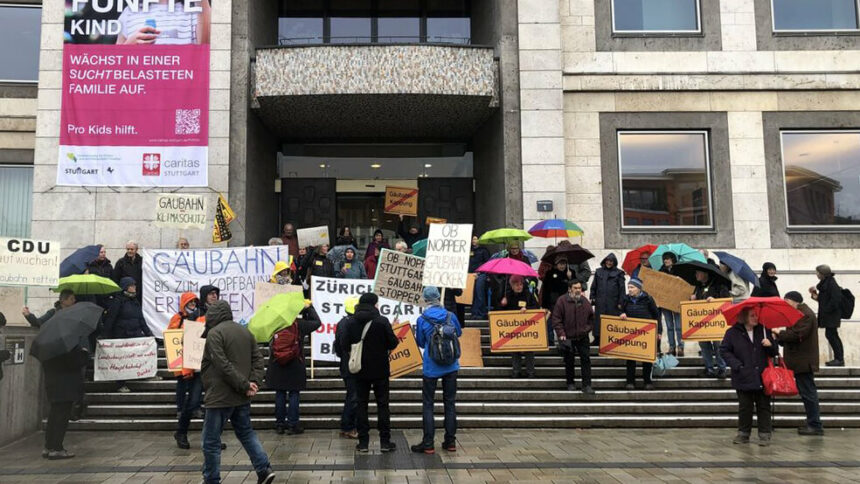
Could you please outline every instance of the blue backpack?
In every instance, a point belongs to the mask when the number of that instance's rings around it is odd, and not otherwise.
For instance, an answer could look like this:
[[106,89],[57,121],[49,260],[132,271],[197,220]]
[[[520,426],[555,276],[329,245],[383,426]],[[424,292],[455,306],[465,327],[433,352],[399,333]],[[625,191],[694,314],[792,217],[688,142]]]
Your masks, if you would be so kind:
[[430,343],[427,348],[430,358],[436,363],[443,366],[447,366],[456,362],[460,356],[460,347],[456,329],[451,322],[452,313],[448,312],[445,322],[441,324],[433,321],[433,329],[430,339]]

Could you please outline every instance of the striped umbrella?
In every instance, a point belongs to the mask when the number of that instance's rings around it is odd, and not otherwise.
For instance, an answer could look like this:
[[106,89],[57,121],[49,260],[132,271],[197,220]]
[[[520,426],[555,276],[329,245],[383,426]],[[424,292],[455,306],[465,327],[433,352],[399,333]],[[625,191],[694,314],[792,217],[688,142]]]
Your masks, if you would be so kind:
[[536,237],[547,238],[566,238],[578,236],[580,237],[584,235],[583,229],[573,222],[563,219],[551,219],[544,220],[534,225],[528,232],[530,234]]

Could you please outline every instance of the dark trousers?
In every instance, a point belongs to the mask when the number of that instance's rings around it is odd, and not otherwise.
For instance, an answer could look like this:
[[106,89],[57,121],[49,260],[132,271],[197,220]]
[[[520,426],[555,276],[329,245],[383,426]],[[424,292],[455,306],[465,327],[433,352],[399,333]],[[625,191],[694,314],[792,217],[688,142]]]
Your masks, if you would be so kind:
[[357,406],[357,421],[358,439],[360,444],[367,445],[369,441],[369,419],[368,414],[369,394],[372,387],[377,405],[377,428],[379,432],[381,442],[385,443],[389,442],[391,437],[390,428],[389,387],[389,379],[371,380],[356,378],[356,384]]
[[201,405],[203,393],[202,379],[199,373],[195,373],[193,377],[189,379],[181,378],[177,381],[176,400],[180,415],[179,415],[177,432],[180,434],[187,434],[193,414]]
[[751,433],[753,417],[754,411],[757,416],[758,435],[772,433],[771,398],[764,394],[763,390],[755,391],[747,391],[737,390],[739,402],[738,419],[738,428],[739,432],[747,435]]
[[299,426],[300,410],[300,392],[293,390],[288,391],[278,390],[275,394],[275,409],[276,425],[281,426],[285,425],[289,428],[296,428]]
[[457,427],[456,412],[457,370],[440,377],[423,377],[423,387],[422,391],[423,403],[423,445],[432,447],[434,443],[435,431],[434,408],[434,398],[438,379],[442,380],[445,431],[444,442],[447,443],[455,441]]
[[[626,363],[626,379],[627,383],[631,384],[635,383],[636,361],[628,360]],[[641,363],[644,383],[649,384],[653,382],[651,377],[653,365],[652,363]]]
[[834,353],[834,359],[840,361],[844,361],[844,349],[842,341],[838,333],[838,328],[825,328],[825,336],[832,349]]
[[522,372],[522,360],[524,357],[525,361],[527,374],[533,375],[535,370],[535,352],[518,352],[511,355],[512,361],[512,368],[514,373],[519,374]]
[[586,336],[577,340],[569,340],[571,344],[571,351],[563,351],[563,356],[565,367],[566,380],[568,384],[573,384],[575,380],[575,357],[578,353],[581,361],[581,373],[583,388],[591,385],[591,378],[590,349],[588,337]]
[[59,451],[64,449],[63,444],[64,439],[68,426],[74,402],[69,401],[67,402],[51,402],[47,422],[45,436],[45,448],[50,451]]
[[356,379],[352,377],[343,378],[346,390],[344,400],[344,404],[341,417],[341,431],[346,432],[350,432],[357,429],[356,415],[357,411],[356,386]]
[[823,428],[820,418],[820,413],[819,400],[816,386],[814,380],[814,375],[811,373],[795,373],[795,378],[798,391],[804,405],[808,427],[819,430]]

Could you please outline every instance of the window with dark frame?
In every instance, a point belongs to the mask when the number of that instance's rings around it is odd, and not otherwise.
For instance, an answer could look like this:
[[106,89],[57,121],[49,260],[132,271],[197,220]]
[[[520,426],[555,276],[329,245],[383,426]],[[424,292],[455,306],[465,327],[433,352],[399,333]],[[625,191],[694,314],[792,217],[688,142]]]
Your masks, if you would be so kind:
[[0,82],[38,82],[41,23],[41,6],[35,5],[11,4],[0,4],[0,60]]
[[701,12],[699,0],[611,0],[613,34],[642,34],[701,33]]
[[857,32],[860,28],[858,0],[771,0],[771,6],[773,31],[777,33],[782,32]]
[[333,0],[282,0],[280,7],[278,36],[280,45],[379,43],[400,43],[407,44],[430,43],[457,44],[467,45],[471,43],[470,0],[361,0],[355,1]]
[[707,131],[632,131],[620,130],[617,134],[621,197],[622,229],[639,228],[650,226],[659,227],[700,229],[713,227],[708,136]]
[[860,227],[860,130],[784,130],[780,132],[785,193],[788,227]]

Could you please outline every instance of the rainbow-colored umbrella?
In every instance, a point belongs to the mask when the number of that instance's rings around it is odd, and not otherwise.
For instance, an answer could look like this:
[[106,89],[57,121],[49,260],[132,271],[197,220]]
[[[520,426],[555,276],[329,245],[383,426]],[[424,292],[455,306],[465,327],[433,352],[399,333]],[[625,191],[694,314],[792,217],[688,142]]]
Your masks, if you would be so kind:
[[544,220],[534,225],[528,232],[530,234],[536,237],[547,238],[567,238],[576,236],[580,237],[584,235],[583,229],[573,222],[563,219],[552,219],[548,220]]

